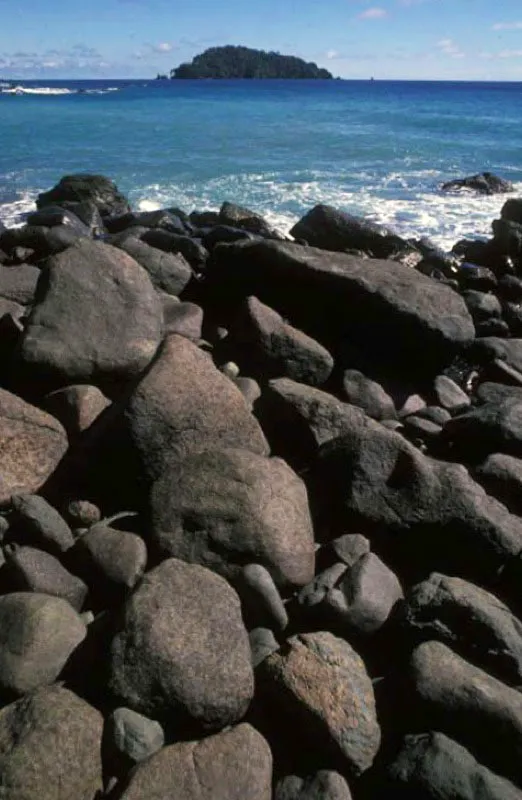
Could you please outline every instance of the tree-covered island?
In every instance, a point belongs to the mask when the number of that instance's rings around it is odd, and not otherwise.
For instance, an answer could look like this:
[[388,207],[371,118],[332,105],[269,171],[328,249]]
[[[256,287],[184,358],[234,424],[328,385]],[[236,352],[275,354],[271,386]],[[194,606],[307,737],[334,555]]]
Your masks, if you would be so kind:
[[234,79],[238,78],[259,79],[332,79],[333,75],[328,70],[318,67],[314,62],[306,62],[298,57],[282,55],[276,52],[268,52],[240,46],[223,46],[208,49],[194,58],[192,62],[183,64],[171,70],[170,77],[174,79]]

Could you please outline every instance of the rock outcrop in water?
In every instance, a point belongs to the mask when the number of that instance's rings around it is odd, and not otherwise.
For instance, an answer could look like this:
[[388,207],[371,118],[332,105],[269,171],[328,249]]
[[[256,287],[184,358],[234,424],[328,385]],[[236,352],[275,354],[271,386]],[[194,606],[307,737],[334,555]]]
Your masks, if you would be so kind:
[[489,195],[501,193],[506,193],[514,191],[514,187],[512,183],[489,172],[485,172],[476,175],[470,176],[460,179],[455,179],[445,183],[441,186],[443,191],[453,191],[470,190],[483,195]]
[[0,544],[0,780],[5,800],[103,800],[313,800],[424,800],[522,800],[522,502],[522,200],[508,200],[488,242],[461,242],[448,254],[426,241],[412,241],[325,205],[310,210],[286,240],[254,212],[228,202],[217,212],[133,212],[115,185],[101,176],[69,176],[43,195],[25,227],[0,230]]
[[332,75],[328,70],[318,67],[314,62],[306,62],[298,57],[283,55],[277,52],[268,52],[240,46],[233,46],[212,47],[195,57],[192,62],[182,64],[171,71],[171,78],[176,79],[321,79],[333,79]]

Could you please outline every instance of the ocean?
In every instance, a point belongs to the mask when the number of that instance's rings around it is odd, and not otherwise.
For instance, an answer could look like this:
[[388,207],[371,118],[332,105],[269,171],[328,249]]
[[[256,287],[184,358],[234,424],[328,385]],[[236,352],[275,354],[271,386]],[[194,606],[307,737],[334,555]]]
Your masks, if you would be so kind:
[[486,238],[507,196],[446,195],[439,190],[443,181],[488,170],[514,182],[516,195],[522,191],[522,83],[492,83],[367,81],[63,81],[20,81],[23,91],[9,94],[0,82],[0,218],[6,225],[19,224],[33,207],[37,193],[50,188],[65,174],[77,172],[102,173],[115,180],[135,208],[145,210],[175,205],[187,211],[218,208],[225,199],[258,211],[284,233],[304,213],[320,201],[385,224],[406,237],[428,236],[448,249],[460,238]]

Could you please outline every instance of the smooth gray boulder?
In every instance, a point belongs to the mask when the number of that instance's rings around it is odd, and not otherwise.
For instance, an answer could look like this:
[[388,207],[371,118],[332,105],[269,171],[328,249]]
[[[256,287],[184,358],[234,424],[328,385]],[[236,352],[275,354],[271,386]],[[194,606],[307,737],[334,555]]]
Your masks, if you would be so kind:
[[112,642],[110,658],[110,687],[131,709],[161,721],[174,714],[195,722],[207,730],[218,729],[238,721],[243,717],[253,696],[254,687],[249,640],[241,616],[240,602],[236,593],[224,579],[200,566],[187,564],[176,559],[169,559],[148,573],[125,605],[121,628]]
[[24,333],[19,354],[20,362],[32,375],[39,374],[58,386],[75,383],[91,383],[95,385],[130,380],[145,370],[154,357],[162,336],[162,315],[161,304],[146,272],[137,262],[121,250],[97,241],[83,240],[47,261],[38,283],[37,298]]
[[165,736],[162,726],[156,721],[148,718],[128,708],[121,707],[114,710],[107,719],[106,726],[106,734],[109,746],[135,763],[144,761],[162,748],[165,742]]
[[86,627],[79,615],[66,600],[48,595],[26,592],[13,592],[0,597],[0,640],[2,644],[0,651],[0,689],[4,694],[19,696],[41,686],[52,683],[57,679],[72,653],[86,636]]
[[522,791],[504,778],[497,775],[476,761],[469,751],[443,734],[436,732],[405,736],[401,749],[387,769],[390,780],[389,791],[399,800],[522,800]]
[[36,691],[0,710],[0,753],[2,800],[95,800],[102,788],[102,774],[101,751],[103,718],[100,712],[68,690],[58,685],[53,685]]
[[208,356],[188,339],[178,335],[171,335],[166,338],[152,367],[133,392],[123,412],[125,426],[146,476],[153,479],[165,473],[167,463],[184,459],[187,454],[210,447],[238,447],[263,455],[268,455],[268,445],[258,424],[241,393],[227,377],[217,370]]
[[182,742],[166,747],[138,766],[131,773],[121,790],[116,792],[115,800],[143,800],[148,797],[158,800],[222,800],[272,800],[272,756],[267,741],[249,724],[243,724],[200,741]]
[[164,471],[153,485],[150,495],[151,543],[163,558],[171,556],[194,563],[199,563],[221,574],[232,581],[238,577],[244,564],[257,563],[267,568],[279,588],[303,586],[313,577],[315,558],[313,534],[306,489],[302,480],[280,458],[269,459],[246,450],[214,448],[190,455]]

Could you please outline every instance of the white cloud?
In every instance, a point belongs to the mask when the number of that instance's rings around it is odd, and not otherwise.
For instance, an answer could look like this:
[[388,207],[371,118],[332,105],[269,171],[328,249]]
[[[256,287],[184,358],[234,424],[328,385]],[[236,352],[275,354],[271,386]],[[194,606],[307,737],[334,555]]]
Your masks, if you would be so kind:
[[333,60],[339,57],[339,52],[336,50],[328,50],[326,53],[326,58],[329,60]]
[[388,12],[384,9],[380,7],[372,7],[358,15],[358,19],[381,19],[387,16]]
[[167,53],[171,52],[174,48],[173,44],[169,42],[162,42],[156,45],[155,45],[153,49],[157,52],[162,53]]
[[455,43],[451,38],[445,38],[440,40],[436,44],[437,48],[444,54],[449,56],[453,58],[461,58],[465,57],[465,53],[461,50],[460,46]]
[[492,26],[492,30],[497,30],[495,31],[504,30],[518,30],[522,29],[522,21],[516,21],[514,22],[500,22],[496,23]]
[[517,58],[522,58],[522,50],[503,50],[498,53],[498,58],[504,59]]

